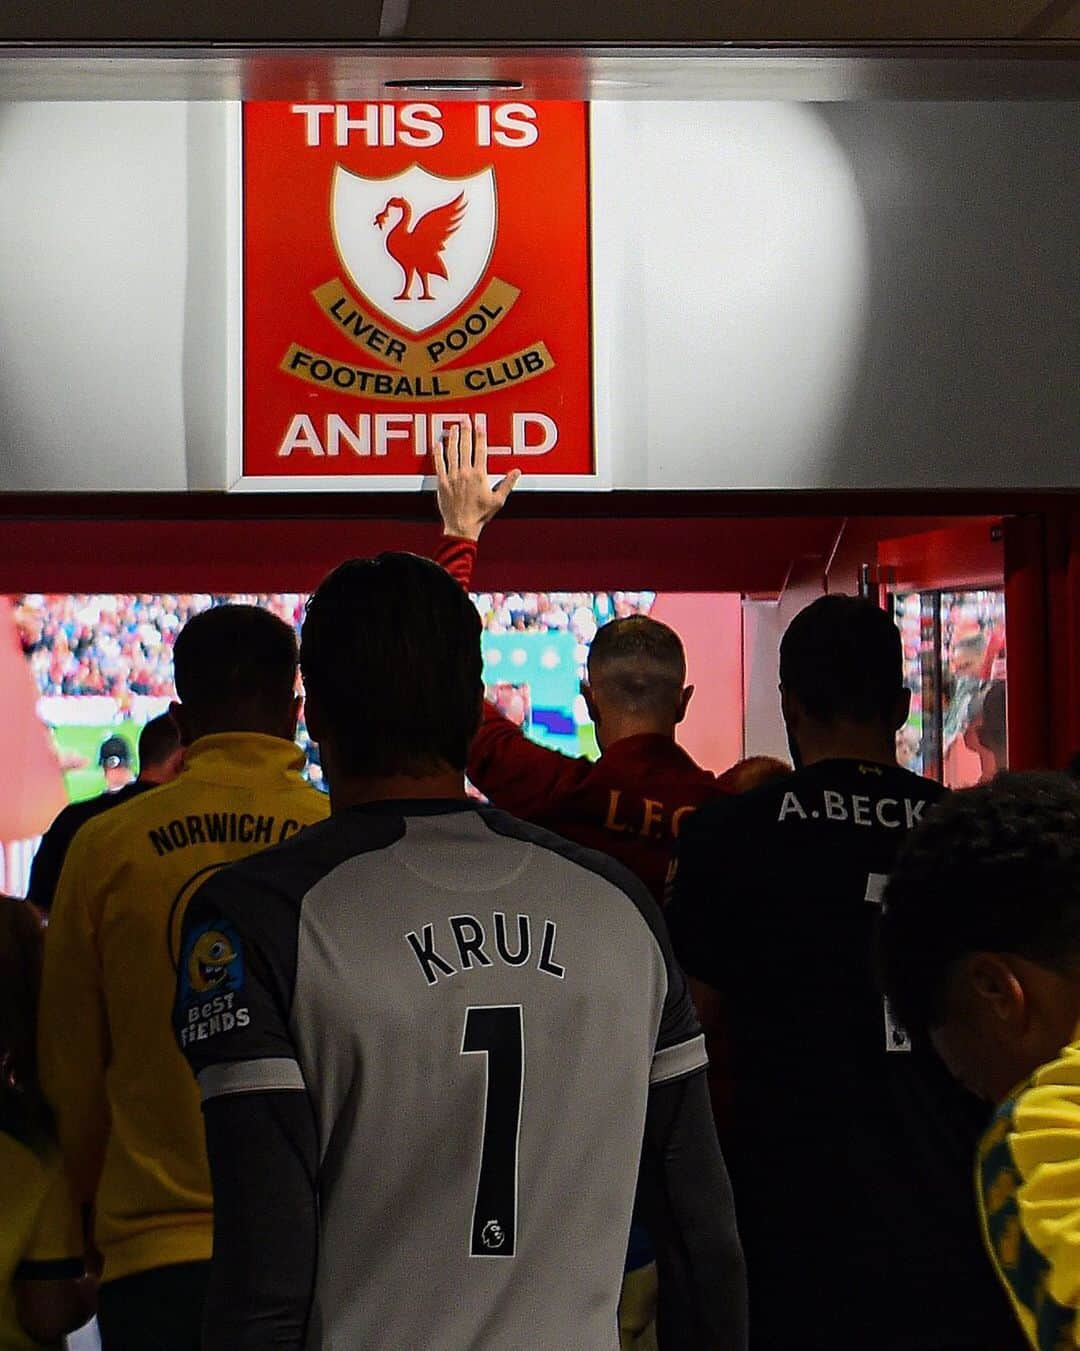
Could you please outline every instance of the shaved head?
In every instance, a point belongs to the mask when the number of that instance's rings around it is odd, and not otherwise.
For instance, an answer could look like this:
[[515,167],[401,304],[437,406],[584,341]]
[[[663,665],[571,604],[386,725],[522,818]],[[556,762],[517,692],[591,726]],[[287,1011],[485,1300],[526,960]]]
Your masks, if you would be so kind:
[[600,628],[591,646],[588,663],[588,681],[599,696],[625,714],[674,721],[678,718],[686,677],[686,661],[683,646],[677,634],[665,624],[646,616],[632,616],[606,624]]

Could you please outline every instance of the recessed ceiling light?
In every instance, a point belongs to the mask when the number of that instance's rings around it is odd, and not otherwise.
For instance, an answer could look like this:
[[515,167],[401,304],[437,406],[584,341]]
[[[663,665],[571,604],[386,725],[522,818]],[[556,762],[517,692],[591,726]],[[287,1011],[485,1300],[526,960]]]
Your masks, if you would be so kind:
[[474,92],[510,92],[523,90],[524,82],[517,80],[451,78],[432,78],[430,79],[405,79],[389,80],[385,82],[385,88],[395,90],[425,92],[446,92],[451,91]]

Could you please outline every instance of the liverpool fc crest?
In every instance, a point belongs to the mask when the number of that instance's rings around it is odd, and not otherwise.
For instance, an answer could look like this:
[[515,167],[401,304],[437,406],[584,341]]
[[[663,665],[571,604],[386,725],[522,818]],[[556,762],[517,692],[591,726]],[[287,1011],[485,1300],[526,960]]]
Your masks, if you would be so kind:
[[355,288],[395,326],[417,335],[435,328],[470,298],[489,268],[497,230],[497,188],[492,167],[466,178],[444,178],[415,164],[391,178],[366,178],[337,165],[332,184],[331,219],[337,252]]

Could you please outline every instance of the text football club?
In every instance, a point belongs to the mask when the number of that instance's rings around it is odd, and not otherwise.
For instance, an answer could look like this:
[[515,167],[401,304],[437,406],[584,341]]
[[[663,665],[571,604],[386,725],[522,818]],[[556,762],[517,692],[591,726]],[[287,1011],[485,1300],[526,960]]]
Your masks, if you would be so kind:
[[569,481],[594,475],[588,204],[588,131],[585,105],[576,103],[405,103],[319,104],[250,103],[244,106],[244,476],[285,478],[360,475],[374,480],[431,474],[431,452],[450,426],[472,416],[485,428],[501,473],[516,462],[528,473]]

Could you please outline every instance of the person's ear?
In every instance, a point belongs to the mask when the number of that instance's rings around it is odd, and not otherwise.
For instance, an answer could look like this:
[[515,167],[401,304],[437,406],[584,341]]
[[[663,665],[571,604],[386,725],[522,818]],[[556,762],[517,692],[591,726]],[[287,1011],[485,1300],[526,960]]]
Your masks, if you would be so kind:
[[595,726],[599,726],[601,720],[599,712],[591,685],[585,680],[583,680],[580,687],[590,719]]
[[170,704],[169,713],[179,732],[181,746],[186,749],[195,739],[186,708],[180,703],[175,701]]
[[685,718],[690,701],[694,693],[694,685],[688,685],[681,693],[677,714],[675,720],[677,725],[681,723]]
[[1016,1036],[1022,1035],[1026,1029],[1030,1011],[1026,992],[1023,985],[1006,959],[997,953],[979,952],[968,956],[962,964],[962,975],[972,996],[998,1026]]
[[907,723],[910,713],[912,693],[906,686],[897,698],[893,713],[892,724],[894,730],[898,731]]
[[782,715],[785,725],[790,732],[794,733],[800,724],[802,710],[797,699],[781,684],[779,688]]

